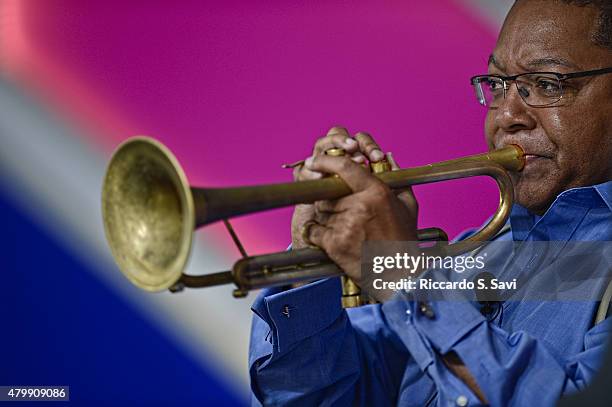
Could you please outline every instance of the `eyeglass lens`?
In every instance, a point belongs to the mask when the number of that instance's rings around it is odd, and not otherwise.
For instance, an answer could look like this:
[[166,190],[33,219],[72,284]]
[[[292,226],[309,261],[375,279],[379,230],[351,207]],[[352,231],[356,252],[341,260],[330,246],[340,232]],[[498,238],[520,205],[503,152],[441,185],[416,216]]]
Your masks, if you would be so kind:
[[[561,82],[557,76],[551,74],[539,73],[528,73],[517,76],[514,80],[518,93],[528,106],[544,106],[552,104],[560,100],[562,95],[562,87]],[[484,76],[476,78],[474,84],[478,100],[481,105],[492,108],[499,107],[502,103],[508,92],[511,92],[509,81],[506,81],[508,88],[504,88],[504,80],[495,76]]]

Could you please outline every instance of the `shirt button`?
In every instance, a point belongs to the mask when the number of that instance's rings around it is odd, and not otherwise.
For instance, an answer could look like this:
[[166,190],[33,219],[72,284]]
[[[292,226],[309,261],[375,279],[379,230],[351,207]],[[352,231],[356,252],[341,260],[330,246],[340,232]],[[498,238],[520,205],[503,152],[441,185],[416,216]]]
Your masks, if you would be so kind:
[[282,308],[282,316],[283,314],[286,318],[290,318],[291,314],[291,311],[295,308],[293,308],[288,305],[284,305]]
[[426,303],[424,302],[420,302],[419,305],[419,311],[429,319],[433,319],[435,316],[435,314],[431,307]]
[[405,312],[406,314],[407,315],[411,315],[411,311],[409,307],[408,310],[407,308]]
[[468,405],[468,400],[466,396],[462,395],[460,395],[456,400],[456,405],[462,407],[464,407]]

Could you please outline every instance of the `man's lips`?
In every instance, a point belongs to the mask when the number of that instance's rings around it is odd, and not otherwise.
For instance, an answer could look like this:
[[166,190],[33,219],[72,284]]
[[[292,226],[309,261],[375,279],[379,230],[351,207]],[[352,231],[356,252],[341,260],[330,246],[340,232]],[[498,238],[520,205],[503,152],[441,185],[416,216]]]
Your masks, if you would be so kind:
[[544,158],[550,158],[539,154],[525,153],[524,155],[525,159],[529,159]]
[[537,163],[551,158],[551,157],[546,156],[539,154],[529,153],[525,153],[524,155],[525,163],[525,167],[528,167],[533,165]]
[[545,158],[552,158],[552,154],[544,153],[546,152],[537,151],[537,149],[532,147],[525,146],[519,143],[507,143],[509,144],[500,145],[502,146],[497,148],[502,148],[507,146],[509,145],[513,145],[517,146],[523,151],[523,155],[526,159]]
[[544,160],[548,159],[552,159],[552,154],[548,154],[543,152],[537,151],[540,150],[531,145],[525,146],[518,142],[508,143],[513,144],[519,147],[523,151],[523,155],[525,164],[523,171],[527,169],[527,167],[532,167],[538,163],[546,162]]
[[552,159],[554,155],[551,149],[547,148],[543,145],[539,145],[542,143],[537,143],[533,140],[528,139],[524,139],[524,138],[520,140],[515,138],[511,139],[507,138],[505,139],[501,139],[496,143],[495,148],[501,148],[505,147],[509,145],[514,145],[519,147],[523,152],[525,160],[534,160],[539,158],[543,158]]

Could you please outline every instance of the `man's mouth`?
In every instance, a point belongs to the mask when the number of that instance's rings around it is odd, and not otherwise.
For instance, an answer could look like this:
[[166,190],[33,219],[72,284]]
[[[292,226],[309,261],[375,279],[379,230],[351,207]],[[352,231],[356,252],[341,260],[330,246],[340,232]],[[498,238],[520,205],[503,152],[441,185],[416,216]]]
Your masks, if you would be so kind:
[[552,152],[545,151],[545,148],[529,140],[504,139],[501,144],[501,147],[511,144],[517,145],[519,147],[523,150],[525,165],[522,171],[525,171],[539,166],[543,164],[546,164],[547,160],[552,160],[553,156]]
[[531,161],[535,160],[539,158],[547,158],[543,156],[542,155],[529,153],[525,153],[524,156],[524,157],[527,161]]
[[529,168],[533,168],[537,166],[546,162],[546,160],[550,160],[551,157],[546,156],[529,152],[524,154],[525,164],[524,170],[528,170]]

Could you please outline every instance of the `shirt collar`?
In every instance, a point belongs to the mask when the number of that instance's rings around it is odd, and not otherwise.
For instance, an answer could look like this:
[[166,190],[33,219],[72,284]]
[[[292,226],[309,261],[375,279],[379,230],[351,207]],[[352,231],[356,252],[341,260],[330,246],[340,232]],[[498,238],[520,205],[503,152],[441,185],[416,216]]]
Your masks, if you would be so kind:
[[513,240],[518,241],[522,241],[526,239],[536,224],[553,217],[556,224],[563,224],[563,219],[558,215],[561,213],[568,217],[567,222],[568,227],[572,222],[571,220],[578,214],[567,209],[571,207],[578,209],[587,210],[591,208],[606,208],[612,212],[612,180],[607,182],[590,186],[569,189],[559,194],[553,203],[543,216],[539,217],[531,213],[525,208],[517,204],[513,206],[510,217]]
[[610,210],[612,210],[612,181],[607,181],[607,182],[590,186],[569,189],[559,194],[547,212],[550,212],[553,206],[559,201],[563,200],[575,205],[587,208],[607,207]]
[[610,210],[612,211],[612,181],[609,181],[604,183],[593,186],[593,187]]

